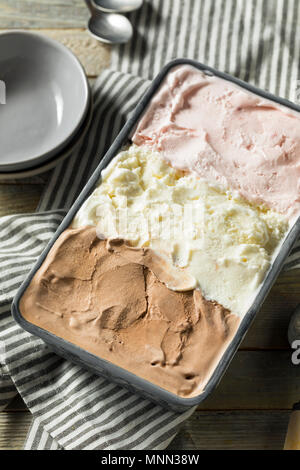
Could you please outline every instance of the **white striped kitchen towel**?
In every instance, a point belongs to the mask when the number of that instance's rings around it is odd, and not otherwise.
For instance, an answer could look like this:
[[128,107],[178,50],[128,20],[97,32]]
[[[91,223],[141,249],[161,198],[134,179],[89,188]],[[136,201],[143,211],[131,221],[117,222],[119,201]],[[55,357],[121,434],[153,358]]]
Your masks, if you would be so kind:
[[[293,100],[297,97],[297,83],[299,64],[300,31],[297,27],[300,19],[300,6],[297,0],[185,0],[146,0],[142,9],[129,16],[136,28],[133,40],[128,44],[115,48],[112,55],[112,70],[105,71],[96,82],[94,89],[95,108],[92,125],[79,150],[54,170],[35,214],[8,216],[1,219],[0,236],[0,267],[1,271],[0,294],[0,405],[4,406],[14,394],[16,388],[35,417],[24,448],[29,449],[164,449],[175,435],[178,427],[192,412],[177,414],[164,409],[80,368],[53,354],[42,341],[23,331],[12,319],[10,313],[10,302],[18,287],[32,264],[54,232],[57,226],[120,129],[139,98],[148,86],[149,81],[168,60],[177,57],[193,58],[232,74],[270,91]],[[300,245],[298,243],[286,264],[286,268],[300,267]]]

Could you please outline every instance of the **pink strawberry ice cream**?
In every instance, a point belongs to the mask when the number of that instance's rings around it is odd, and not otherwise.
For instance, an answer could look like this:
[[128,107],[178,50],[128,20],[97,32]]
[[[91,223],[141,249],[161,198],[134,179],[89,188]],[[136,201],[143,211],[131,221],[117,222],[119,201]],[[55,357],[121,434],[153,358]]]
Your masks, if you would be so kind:
[[257,204],[263,204],[291,218],[298,214],[300,209],[300,117],[298,113],[248,92],[228,81],[215,77],[206,75],[192,66],[184,65],[171,70],[140,121],[132,139],[135,144],[144,145],[161,152],[166,160],[172,167],[194,173],[198,176],[223,185],[237,191],[246,199]]

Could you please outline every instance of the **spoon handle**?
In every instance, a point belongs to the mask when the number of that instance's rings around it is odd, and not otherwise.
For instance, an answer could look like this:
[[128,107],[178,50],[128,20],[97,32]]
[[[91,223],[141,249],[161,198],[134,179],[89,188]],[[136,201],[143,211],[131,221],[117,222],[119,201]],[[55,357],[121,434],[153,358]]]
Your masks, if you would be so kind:
[[284,446],[284,450],[300,450],[300,402],[294,405],[292,413],[290,417],[287,433]]
[[85,2],[87,6],[91,13],[93,13],[93,8],[91,0],[85,0]]

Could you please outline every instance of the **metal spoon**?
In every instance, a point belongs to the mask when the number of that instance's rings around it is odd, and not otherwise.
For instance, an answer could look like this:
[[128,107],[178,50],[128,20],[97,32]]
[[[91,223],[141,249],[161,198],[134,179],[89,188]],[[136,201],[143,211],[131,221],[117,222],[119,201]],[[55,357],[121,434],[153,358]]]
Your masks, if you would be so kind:
[[119,14],[113,13],[106,13],[102,12],[96,8],[91,0],[85,0],[86,3],[91,13],[91,17],[88,22],[88,26],[87,27],[90,34],[96,39],[105,43],[114,44],[125,43],[131,39],[133,33],[133,29],[131,24],[129,20],[124,16]]
[[131,12],[138,9],[142,6],[143,2],[143,0],[92,0],[93,4],[94,2],[95,7],[104,12],[109,13],[126,13]]

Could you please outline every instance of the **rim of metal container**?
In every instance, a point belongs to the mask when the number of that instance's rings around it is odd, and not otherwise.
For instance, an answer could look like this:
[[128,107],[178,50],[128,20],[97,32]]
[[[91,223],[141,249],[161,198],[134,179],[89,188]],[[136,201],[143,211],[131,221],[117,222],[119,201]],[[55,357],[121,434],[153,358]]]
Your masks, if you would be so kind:
[[190,65],[210,76],[215,76],[235,84],[257,95],[300,113],[300,106],[289,101],[275,96],[232,76],[193,60],[187,59],[176,59],[166,64],[150,85],[148,89],[142,97],[124,126],[102,159],[94,172],[59,226],[56,232],[16,293],[12,305],[12,314],[14,319],[25,330],[41,338],[72,361],[79,362],[85,367],[90,369],[97,374],[105,375],[111,379],[142,394],[145,393],[155,401],[180,409],[189,408],[197,405],[205,399],[214,389],[218,384],[230,363],[233,357],[277,277],[293,245],[300,234],[300,216],[291,228],[261,286],[253,303],[244,316],[234,337],[224,353],[204,389],[199,395],[189,398],[185,398],[172,393],[108,361],[90,353],[79,347],[25,320],[22,316],[19,309],[19,301],[34,275],[45,259],[50,249],[61,233],[71,224],[72,220],[82,204],[95,188],[99,180],[101,172],[118,152],[128,141],[140,118],[146,109],[152,97],[156,92],[169,71],[173,68],[180,65]]

